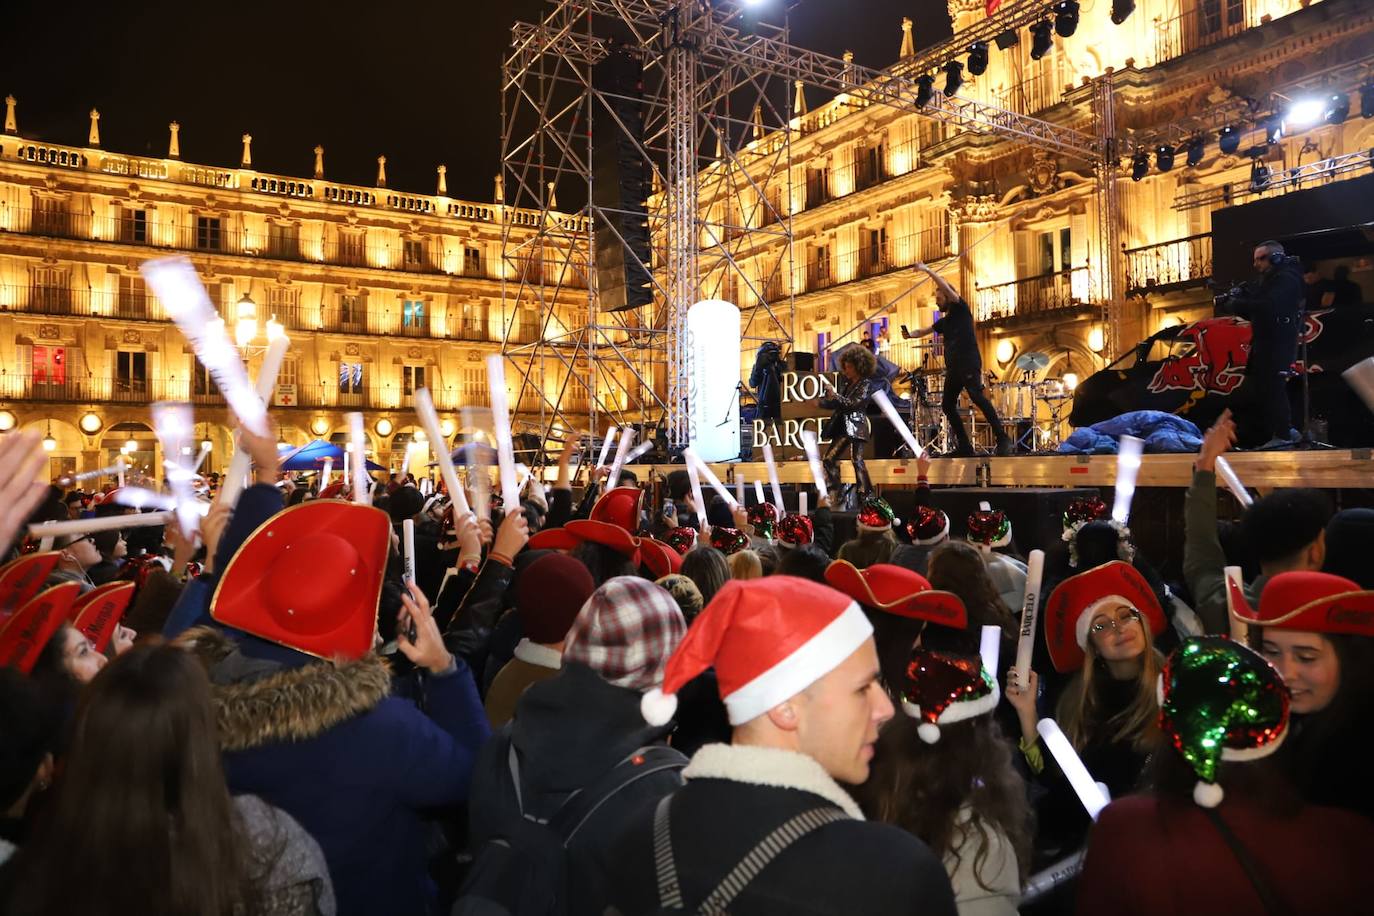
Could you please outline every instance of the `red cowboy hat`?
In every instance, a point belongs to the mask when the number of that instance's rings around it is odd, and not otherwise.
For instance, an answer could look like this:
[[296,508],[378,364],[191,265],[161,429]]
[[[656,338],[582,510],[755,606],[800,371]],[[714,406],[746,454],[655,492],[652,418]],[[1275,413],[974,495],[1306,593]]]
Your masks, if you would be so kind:
[[341,481],[328,485],[318,492],[316,499],[327,499],[342,498],[345,483]]
[[1267,627],[1323,633],[1374,636],[1374,591],[1362,590],[1357,582],[1329,573],[1308,571],[1283,572],[1268,580],[1261,595],[1258,612],[1249,607],[1242,590],[1227,577],[1233,617],[1246,623]]
[[1131,564],[1117,559],[1064,580],[1052,592],[1045,606],[1045,634],[1051,660],[1058,672],[1066,673],[1080,668],[1083,663],[1089,625],[1096,605],[1108,598],[1118,599],[1138,609],[1148,623],[1152,636],[1157,637],[1167,625],[1166,617],[1157,597],[1147,581]]
[[670,545],[646,536],[639,541],[641,563],[649,569],[655,579],[671,574],[680,572],[682,562],[682,555]]
[[320,658],[358,658],[373,649],[380,594],[390,548],[391,526],[387,513],[374,507],[329,500],[317,500],[290,507],[269,519],[250,536],[227,566],[211,600],[210,613],[217,622]]
[[637,487],[618,487],[608,491],[599,498],[589,514],[589,520],[615,525],[632,534],[638,530],[643,491]]
[[836,560],[827,568],[825,576],[827,583],[866,607],[898,616],[927,621],[959,629],[967,628],[967,613],[962,600],[952,593],[933,589],[928,580],[914,571],[891,564],[874,564],[861,571],[846,560]]
[[581,544],[582,540],[563,527],[558,527],[539,531],[530,537],[527,543],[527,547],[532,550],[548,550],[571,551]]
[[60,559],[60,550],[25,555],[0,567],[0,624],[38,593]]
[[565,525],[564,530],[580,542],[590,542],[604,545],[628,557],[635,557],[639,550],[640,540],[628,530],[617,524],[591,519],[574,519]]
[[76,600],[68,612],[68,620],[91,641],[97,651],[104,652],[118,624],[132,601],[136,590],[136,583],[127,581],[112,581],[96,588]]
[[27,675],[31,672],[39,656],[49,641],[66,620],[69,608],[80,594],[80,583],[68,582],[40,592],[9,618],[0,631],[0,667],[12,667]]

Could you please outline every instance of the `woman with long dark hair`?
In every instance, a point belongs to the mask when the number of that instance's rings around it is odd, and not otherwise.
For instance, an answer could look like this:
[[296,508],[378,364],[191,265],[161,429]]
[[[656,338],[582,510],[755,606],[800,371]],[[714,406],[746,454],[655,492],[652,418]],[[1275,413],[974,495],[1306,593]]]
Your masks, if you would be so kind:
[[995,673],[984,670],[978,656],[936,651],[920,646],[912,652],[900,698],[904,712],[881,730],[869,781],[852,789],[867,817],[903,828],[924,841],[945,862],[960,913],[984,916],[1014,916],[1030,860],[1032,829],[1025,784],[1013,765],[1010,748],[990,713],[999,701]]
[[859,494],[864,497],[872,492],[873,487],[864,462],[863,449],[871,434],[871,426],[866,411],[875,383],[872,378],[877,368],[877,360],[872,352],[858,345],[850,345],[840,354],[839,365],[841,379],[838,389],[820,400],[820,406],[833,411],[823,435],[833,441],[824,454],[824,465],[830,491],[835,494],[841,493],[839,462],[846,455],[852,462]]
[[[969,543],[960,541],[946,541],[935,548],[928,560],[928,577],[933,588],[951,592],[962,600],[968,615],[968,629],[973,639],[972,651],[976,651],[982,626],[996,626],[1002,630],[1004,640],[1003,649],[1016,640],[1019,632],[1017,619],[1000,595],[988,573],[987,563],[981,551]],[[1010,658],[1004,650],[1003,658]]]
[[9,914],[199,914],[213,916],[268,913],[333,914],[332,889],[319,847],[293,819],[250,795],[232,799],[225,785],[208,680],[196,658],[175,647],[142,645],[118,657],[88,686],[76,719],[70,751],[52,803],[0,881],[0,909]]

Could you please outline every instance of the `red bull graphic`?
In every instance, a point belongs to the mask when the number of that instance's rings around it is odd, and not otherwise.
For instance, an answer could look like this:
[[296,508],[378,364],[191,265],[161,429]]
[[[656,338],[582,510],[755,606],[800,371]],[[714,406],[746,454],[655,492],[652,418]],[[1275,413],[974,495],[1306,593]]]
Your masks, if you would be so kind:
[[1228,317],[1204,320],[1184,327],[1175,340],[1181,342],[1192,342],[1193,348],[1184,356],[1164,360],[1147,386],[1151,393],[1173,390],[1199,390],[1211,393],[1231,394],[1244,382],[1244,368],[1248,358],[1251,334],[1250,323],[1241,319]]

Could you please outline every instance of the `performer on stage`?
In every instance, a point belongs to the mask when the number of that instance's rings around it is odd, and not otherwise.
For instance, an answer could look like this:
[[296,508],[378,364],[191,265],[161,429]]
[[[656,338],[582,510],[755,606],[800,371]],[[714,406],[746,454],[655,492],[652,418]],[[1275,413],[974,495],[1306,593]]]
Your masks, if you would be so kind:
[[1231,300],[1230,307],[1234,314],[1251,322],[1251,343],[1243,388],[1252,390],[1248,402],[1252,407],[1255,425],[1261,427],[1266,438],[1260,449],[1279,447],[1297,442],[1301,435],[1291,427],[1291,409],[1286,387],[1287,376],[1297,356],[1300,322],[1305,295],[1299,262],[1286,256],[1282,245],[1274,241],[1264,241],[1253,250],[1253,266],[1260,275],[1256,284],[1249,284],[1246,293]]
[[853,464],[860,497],[872,493],[872,484],[864,463],[863,449],[872,431],[866,411],[875,383],[873,376],[877,368],[876,356],[862,346],[849,345],[841,354],[839,363],[842,376],[840,387],[830,397],[820,399],[819,405],[834,412],[824,431],[824,436],[832,440],[823,457],[828,486],[832,493],[838,494],[841,488],[839,462],[846,449]]
[[956,457],[973,457],[973,445],[958,413],[958,398],[961,391],[967,390],[972,403],[979,408],[994,431],[997,456],[1012,455],[1013,444],[1004,429],[993,405],[988,399],[983,385],[981,357],[977,344],[971,309],[952,286],[924,263],[917,262],[915,268],[926,273],[936,284],[936,302],[943,316],[930,327],[903,334],[908,339],[918,339],[938,332],[944,339],[946,368],[945,372],[942,409],[957,440]]

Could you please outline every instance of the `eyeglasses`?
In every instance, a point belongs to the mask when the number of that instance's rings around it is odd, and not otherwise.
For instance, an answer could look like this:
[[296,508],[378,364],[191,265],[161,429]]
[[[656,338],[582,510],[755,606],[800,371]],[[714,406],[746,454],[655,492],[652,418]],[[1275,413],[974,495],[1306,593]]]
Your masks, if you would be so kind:
[[1109,629],[1119,631],[1131,623],[1138,622],[1141,618],[1140,611],[1133,607],[1125,609],[1124,615],[1094,623],[1088,628],[1092,634],[1100,634]]

